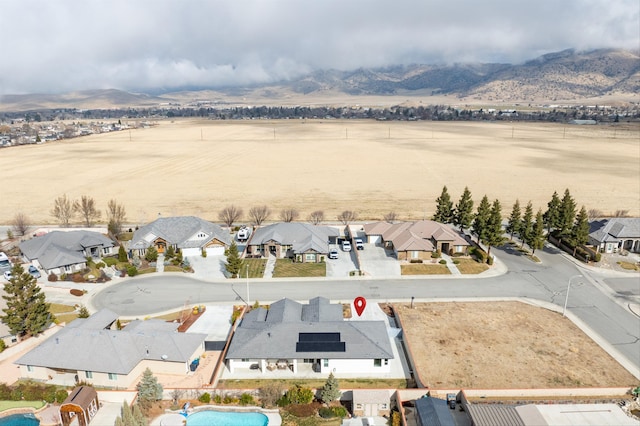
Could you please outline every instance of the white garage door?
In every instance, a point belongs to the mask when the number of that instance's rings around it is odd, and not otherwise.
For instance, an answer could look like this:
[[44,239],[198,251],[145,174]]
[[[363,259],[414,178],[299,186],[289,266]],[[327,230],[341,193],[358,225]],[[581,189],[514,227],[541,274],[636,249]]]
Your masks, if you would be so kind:
[[182,249],[182,251],[183,257],[196,256],[200,256],[201,254],[201,250],[198,248],[184,248],[186,249]]
[[206,249],[207,255],[224,255],[225,248],[223,247],[225,246],[212,246],[214,247],[209,247]]
[[381,242],[381,236],[379,235],[369,235],[368,238],[368,242],[372,244],[380,244]]

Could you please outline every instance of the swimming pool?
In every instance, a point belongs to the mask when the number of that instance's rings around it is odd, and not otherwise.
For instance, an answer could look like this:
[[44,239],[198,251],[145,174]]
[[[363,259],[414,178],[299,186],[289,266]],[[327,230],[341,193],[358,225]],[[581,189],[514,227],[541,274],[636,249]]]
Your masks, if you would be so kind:
[[187,418],[187,426],[209,426],[213,425],[220,426],[268,426],[268,417],[262,413],[250,412],[223,412],[217,411],[205,410],[190,414]]
[[0,426],[38,426],[41,422],[32,414],[17,414],[1,418],[0,419]]

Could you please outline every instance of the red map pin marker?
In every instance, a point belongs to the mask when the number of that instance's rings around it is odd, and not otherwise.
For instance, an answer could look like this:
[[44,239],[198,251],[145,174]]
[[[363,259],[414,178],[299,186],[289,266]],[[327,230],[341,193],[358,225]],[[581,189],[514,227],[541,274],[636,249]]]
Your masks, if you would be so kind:
[[359,296],[354,299],[354,305],[356,312],[359,316],[361,316],[366,306],[366,299],[363,297]]

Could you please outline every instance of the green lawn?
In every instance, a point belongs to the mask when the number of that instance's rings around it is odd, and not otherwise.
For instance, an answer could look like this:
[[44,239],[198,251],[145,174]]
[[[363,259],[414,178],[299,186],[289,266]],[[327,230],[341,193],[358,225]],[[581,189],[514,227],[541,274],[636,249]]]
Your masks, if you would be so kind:
[[[250,258],[252,259],[244,259],[244,264],[248,266],[248,272],[249,278],[263,278],[265,268],[267,261],[266,259]],[[242,270],[240,273],[241,278],[246,277],[246,267],[243,266]]]
[[273,277],[322,277],[326,276],[326,263],[295,263],[288,259],[277,259],[274,270]]
[[417,263],[412,264],[401,264],[401,275],[429,275],[446,274],[450,274],[450,272],[446,265],[444,265],[437,263],[436,264],[428,263],[419,264]]
[[45,401],[0,401],[0,412],[10,409],[31,407],[37,410],[41,408],[45,405]]

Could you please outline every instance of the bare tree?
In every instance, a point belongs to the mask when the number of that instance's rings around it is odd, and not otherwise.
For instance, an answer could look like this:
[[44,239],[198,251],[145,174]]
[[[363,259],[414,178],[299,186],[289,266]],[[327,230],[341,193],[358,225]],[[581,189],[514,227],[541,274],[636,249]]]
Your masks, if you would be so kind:
[[19,236],[24,236],[27,232],[31,224],[29,219],[24,212],[18,212],[14,217],[12,224],[12,228],[14,233]]
[[260,206],[255,206],[250,208],[249,212],[249,216],[255,225],[259,226],[270,216],[271,212],[269,208],[265,205]]
[[234,205],[230,205],[222,209],[219,213],[219,218],[226,226],[230,228],[234,222],[238,221],[241,217],[243,213],[242,209]]
[[345,210],[337,216],[337,219],[345,225],[349,225],[349,223],[357,219],[357,213],[353,211],[349,210]]
[[299,213],[296,209],[292,208],[288,208],[280,211],[279,215],[280,219],[284,222],[292,222],[298,218],[299,217]]
[[314,211],[309,215],[308,220],[311,224],[315,225],[319,225],[324,219],[324,211],[320,210],[315,210],[317,211]]
[[587,213],[588,219],[590,221],[600,217],[603,217],[603,213],[601,210],[593,208],[594,209],[589,209]]
[[614,214],[614,217],[620,217],[618,218],[627,217],[629,216],[629,211],[627,210],[616,210]]
[[397,215],[395,211],[390,211],[389,213],[385,214],[383,218],[385,222],[394,223],[397,219]]
[[70,221],[73,216],[73,206],[71,201],[65,194],[59,197],[54,200],[54,208],[50,211],[51,215],[58,219],[62,227],[70,227]]
[[113,235],[118,236],[122,231],[122,226],[126,218],[126,212],[124,206],[118,203],[115,199],[111,199],[108,203],[107,211],[108,223],[108,229]]
[[74,201],[73,206],[74,211],[80,215],[84,219],[86,227],[92,227],[95,221],[101,217],[101,213],[96,207],[95,200],[91,197],[86,195],[82,195],[80,200]]

